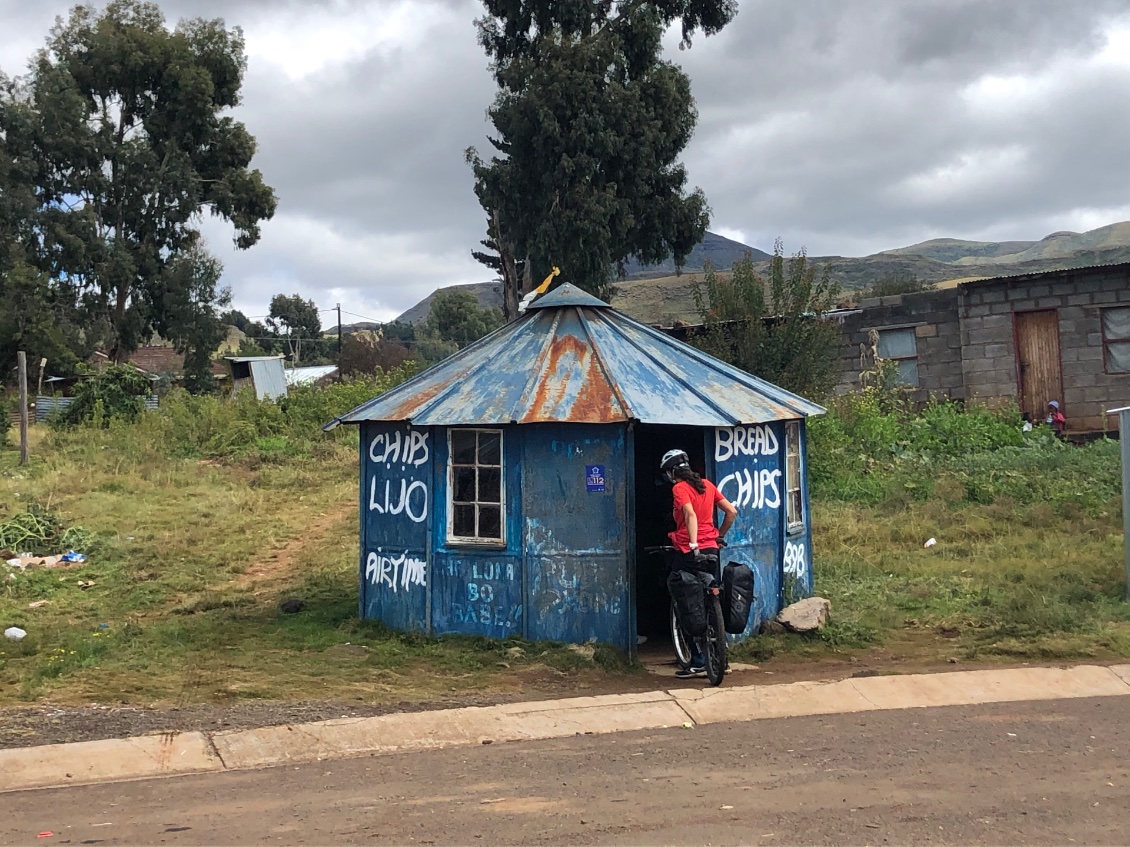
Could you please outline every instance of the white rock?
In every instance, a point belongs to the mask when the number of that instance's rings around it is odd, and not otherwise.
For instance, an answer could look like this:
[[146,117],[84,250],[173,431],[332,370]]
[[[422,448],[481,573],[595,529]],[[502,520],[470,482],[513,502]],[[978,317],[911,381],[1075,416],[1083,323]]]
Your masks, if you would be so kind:
[[830,601],[820,597],[810,597],[789,606],[780,612],[776,620],[793,632],[808,632],[822,628],[826,622],[831,606]]

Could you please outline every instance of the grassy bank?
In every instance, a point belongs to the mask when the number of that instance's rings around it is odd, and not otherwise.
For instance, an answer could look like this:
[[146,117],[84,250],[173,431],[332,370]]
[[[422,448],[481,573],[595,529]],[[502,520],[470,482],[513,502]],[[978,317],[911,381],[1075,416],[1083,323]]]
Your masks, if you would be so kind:
[[1130,604],[1125,603],[1119,444],[1104,440],[1084,447],[1064,446],[1044,428],[1023,434],[1018,416],[938,404],[919,415],[889,407],[873,395],[843,400],[812,426],[813,509],[816,591],[833,602],[833,623],[814,637],[784,637],[752,643],[746,654],[762,658],[785,654],[817,656],[879,647],[894,655],[941,662],[996,657],[1020,659],[1102,659],[1130,655]]
[[[75,428],[35,427],[30,468],[18,468],[14,449],[0,449],[0,524],[32,505],[52,515],[84,543],[90,562],[79,569],[30,569],[0,583],[0,623],[21,625],[30,635],[21,643],[0,642],[0,705],[29,701],[181,704],[249,699],[356,699],[379,703],[443,699],[469,692],[515,692],[547,678],[565,684],[626,669],[612,651],[462,638],[431,639],[400,635],[357,620],[356,432],[351,428],[327,435],[318,426],[400,377],[379,382],[296,392],[281,406],[174,395],[137,422]],[[870,395],[841,403],[810,428],[817,591],[834,603],[831,626],[815,636],[764,636],[741,648],[738,655],[775,666],[807,659],[884,655],[897,661],[1106,658],[1130,654],[1130,609],[1123,601],[1118,452],[1114,442],[1067,448],[1044,433],[1025,435],[1014,417],[939,405],[915,416]],[[297,614],[283,613],[279,602],[300,597],[307,605]]]

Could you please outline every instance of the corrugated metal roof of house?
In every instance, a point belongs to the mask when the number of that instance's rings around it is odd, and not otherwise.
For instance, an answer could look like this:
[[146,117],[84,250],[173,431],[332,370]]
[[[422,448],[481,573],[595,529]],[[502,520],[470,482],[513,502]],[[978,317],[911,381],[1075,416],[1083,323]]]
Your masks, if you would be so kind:
[[568,283],[532,304],[526,315],[483,338],[411,380],[334,420],[326,426],[367,421],[409,421],[417,425],[460,425],[555,422],[602,423],[633,421],[655,424],[729,426],[799,418],[823,413],[823,407],[734,367],[632,319]]

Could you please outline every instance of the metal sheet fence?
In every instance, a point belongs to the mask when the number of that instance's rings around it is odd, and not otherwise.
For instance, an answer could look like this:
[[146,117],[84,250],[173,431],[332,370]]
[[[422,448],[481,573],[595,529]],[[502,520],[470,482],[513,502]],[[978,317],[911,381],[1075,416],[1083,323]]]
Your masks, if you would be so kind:
[[[75,398],[71,397],[37,396],[35,403],[35,423],[45,423],[56,413],[60,414],[73,403]],[[159,398],[155,394],[144,397],[145,408],[149,411],[156,410],[159,406]]]

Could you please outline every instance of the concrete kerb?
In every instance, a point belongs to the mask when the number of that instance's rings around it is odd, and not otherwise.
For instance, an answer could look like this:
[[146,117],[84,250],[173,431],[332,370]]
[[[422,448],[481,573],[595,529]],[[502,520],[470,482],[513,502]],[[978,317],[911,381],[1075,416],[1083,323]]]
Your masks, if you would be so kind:
[[0,750],[0,792],[251,768],[407,751],[703,724],[825,714],[1071,698],[1130,695],[1130,665],[1107,667],[1086,665],[1067,668],[1029,668],[889,676],[757,686],[681,689],[408,713],[204,734],[195,732]]

